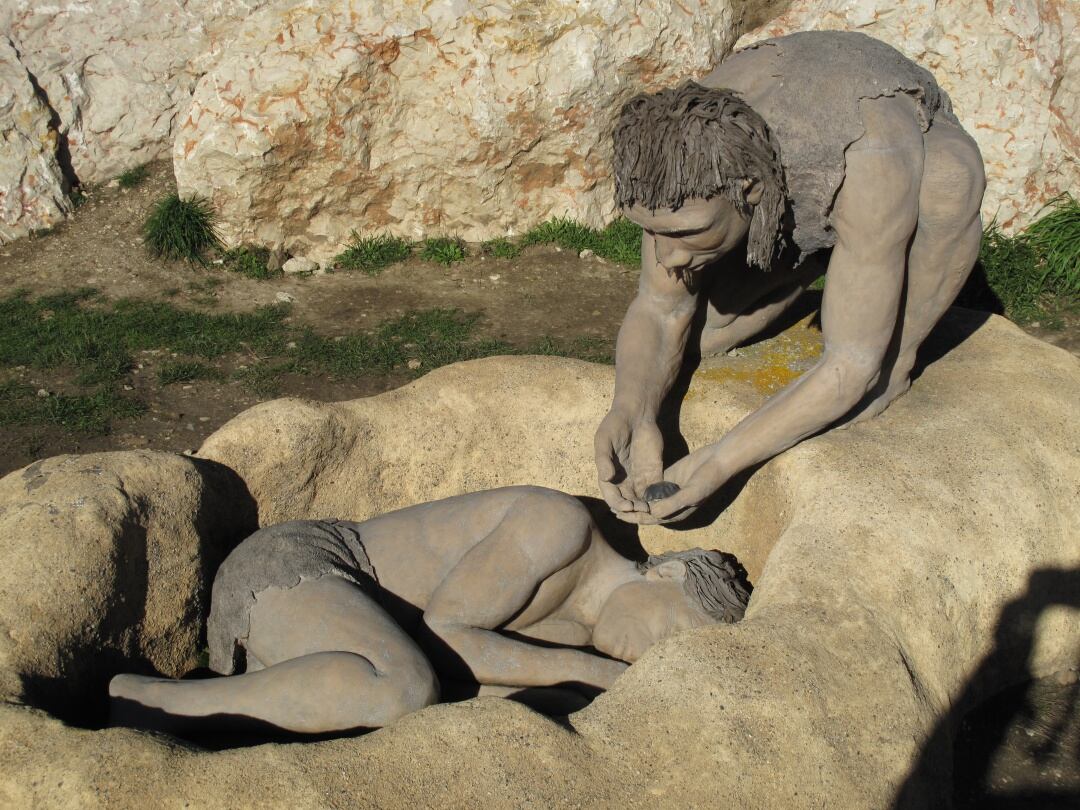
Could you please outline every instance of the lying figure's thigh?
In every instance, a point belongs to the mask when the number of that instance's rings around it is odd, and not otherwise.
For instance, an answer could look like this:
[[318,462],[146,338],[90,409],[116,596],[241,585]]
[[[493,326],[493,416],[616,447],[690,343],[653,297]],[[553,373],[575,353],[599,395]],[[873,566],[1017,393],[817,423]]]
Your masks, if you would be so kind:
[[269,588],[257,594],[255,603],[250,610],[250,630],[245,646],[250,654],[266,667],[288,660],[320,652],[349,652],[365,657],[380,674],[397,673],[404,677],[415,675],[427,677],[431,674],[430,663],[418,645],[370,595],[353,583],[333,575],[327,575],[287,588]]

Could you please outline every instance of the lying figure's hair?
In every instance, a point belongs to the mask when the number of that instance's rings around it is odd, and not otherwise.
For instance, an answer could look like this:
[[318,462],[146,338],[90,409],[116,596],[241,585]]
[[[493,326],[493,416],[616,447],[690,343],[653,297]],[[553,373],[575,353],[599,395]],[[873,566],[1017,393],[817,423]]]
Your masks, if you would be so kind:
[[641,569],[648,570],[670,561],[680,561],[686,566],[686,577],[683,584],[685,592],[712,617],[723,623],[735,623],[743,618],[750,595],[751,588],[745,578],[745,573],[733,558],[720,552],[696,548],[688,550],[668,552],[660,555],[650,556]]
[[[674,88],[636,96],[624,105],[613,133],[616,205],[625,209],[637,203],[650,210],[661,208],[678,209],[687,199],[723,196],[745,215],[752,215],[748,238],[747,257],[749,263],[768,271],[779,248],[781,220],[786,206],[786,191],[779,148],[764,120],[731,90],[707,88],[689,80]],[[752,178],[763,183],[763,198],[755,208],[746,203],[742,181]]]

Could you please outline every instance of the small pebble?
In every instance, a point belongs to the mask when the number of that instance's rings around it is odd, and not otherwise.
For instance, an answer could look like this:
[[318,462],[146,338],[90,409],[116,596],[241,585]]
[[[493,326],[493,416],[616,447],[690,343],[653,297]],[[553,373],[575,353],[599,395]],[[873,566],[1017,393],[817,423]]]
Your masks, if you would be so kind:
[[680,486],[672,482],[665,481],[661,481],[652,484],[647,487],[644,493],[644,497],[647,502],[652,502],[664,499],[672,496],[680,490]]
[[46,398],[50,396],[50,392],[43,388],[36,391],[36,396],[40,398]]
[[596,253],[592,250],[587,248],[580,251],[579,256],[580,259],[589,259],[594,257]]
[[276,301],[283,303],[291,303],[295,301],[295,297],[285,291],[279,291],[275,297]]
[[415,370],[420,368],[422,364],[420,360],[414,359],[410,359],[407,363],[407,367],[411,370]]

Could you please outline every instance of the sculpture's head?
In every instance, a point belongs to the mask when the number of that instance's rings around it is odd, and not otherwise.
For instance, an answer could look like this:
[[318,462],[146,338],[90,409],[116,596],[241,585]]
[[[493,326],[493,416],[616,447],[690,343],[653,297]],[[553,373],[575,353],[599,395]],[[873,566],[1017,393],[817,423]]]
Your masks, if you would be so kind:
[[748,262],[767,270],[776,252],[786,199],[779,149],[763,119],[731,91],[707,88],[689,80],[675,88],[634,97],[623,108],[613,134],[616,202],[625,215],[655,237],[658,261],[674,273],[692,269],[718,258],[747,237]]
[[604,604],[593,631],[593,646],[602,652],[624,661],[635,661],[653,644],[681,630],[710,624],[735,622],[742,618],[749,598],[749,589],[736,565],[719,552],[693,549],[650,557],[640,568],[641,577],[615,588]]

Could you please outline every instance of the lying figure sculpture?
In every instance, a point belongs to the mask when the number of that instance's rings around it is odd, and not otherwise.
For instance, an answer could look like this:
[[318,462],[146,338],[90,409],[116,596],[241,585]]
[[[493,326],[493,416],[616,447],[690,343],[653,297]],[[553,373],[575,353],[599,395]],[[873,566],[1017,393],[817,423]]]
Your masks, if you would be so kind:
[[211,669],[228,677],[182,680],[123,674],[110,683],[114,723],[186,733],[219,729],[271,728],[300,733],[328,733],[380,727],[439,700],[441,681],[481,685],[500,695],[519,689],[559,687],[590,695],[605,689],[651,645],[679,630],[741,619],[749,594],[734,565],[719,552],[696,550],[665,554],[640,565],[619,555],[605,540],[585,507],[572,496],[538,487],[509,487],[413,506],[358,523],[341,521],[295,521],[262,529],[243,541],[222,564],[214,580],[208,634]]
[[[614,513],[627,522],[654,523],[682,519],[735,475],[839,421],[874,417],[908,388],[918,348],[961,289],[976,260],[981,239],[980,205],[985,183],[980,151],[952,113],[950,101],[930,74],[887,45],[857,32],[802,32],[766,41],[736,53],[700,82],[633,98],[623,109],[614,133],[616,202],[626,216],[644,228],[640,286],[618,334],[614,402],[595,435],[596,461],[601,492]],[[704,315],[699,350],[704,355],[726,351],[756,335],[779,317],[820,273],[828,261],[821,317],[825,349],[819,363],[712,444],[695,450],[665,470],[657,415],[678,374],[696,315]]]

